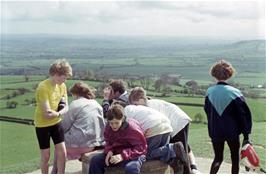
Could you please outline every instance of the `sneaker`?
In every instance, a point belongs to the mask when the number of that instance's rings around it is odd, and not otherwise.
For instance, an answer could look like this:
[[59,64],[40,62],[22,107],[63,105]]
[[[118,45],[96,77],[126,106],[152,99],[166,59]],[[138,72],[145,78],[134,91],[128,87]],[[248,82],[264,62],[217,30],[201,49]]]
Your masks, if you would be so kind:
[[185,151],[182,143],[180,142],[176,142],[175,144],[174,142],[173,148],[174,152],[175,150],[176,158],[180,160],[184,166],[184,170],[185,170],[187,174],[190,174],[191,173],[190,164],[187,153]]
[[201,172],[200,171],[196,169],[192,169],[191,172],[192,170],[192,174],[201,174]]

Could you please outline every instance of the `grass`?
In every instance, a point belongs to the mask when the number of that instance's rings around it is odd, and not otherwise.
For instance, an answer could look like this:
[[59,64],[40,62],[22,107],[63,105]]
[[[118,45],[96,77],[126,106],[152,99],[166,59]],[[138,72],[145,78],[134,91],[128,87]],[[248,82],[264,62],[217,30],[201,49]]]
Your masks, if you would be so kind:
[[[24,173],[38,168],[39,164],[39,151],[34,129],[34,126],[23,125],[14,123],[0,122],[1,143],[0,148],[1,152],[0,157],[0,173]],[[45,78],[42,76],[32,77],[32,80],[28,82],[25,81],[23,76],[1,76],[0,95],[1,97],[10,94],[18,88],[25,88],[30,89],[31,92],[26,93],[10,99],[10,101],[18,101],[17,109],[9,109],[5,108],[7,100],[4,99],[0,100],[0,109],[1,115],[13,116],[15,117],[33,119],[34,115],[35,106],[25,105],[25,99],[30,99],[34,98],[35,94],[33,87]],[[261,158],[262,166],[266,166],[266,156],[265,158],[266,150],[266,137],[265,133],[266,125],[266,114],[265,110],[266,104],[266,99],[246,99],[251,111],[254,123],[251,137],[255,148]],[[207,125],[203,124],[196,124],[192,123],[190,128],[189,139],[190,144],[196,156],[203,157],[213,158],[212,145],[211,147],[210,139],[207,132]],[[169,97],[159,98],[170,102],[191,103],[204,104],[204,97],[179,97],[175,92]],[[199,113],[203,116],[203,122],[206,122],[206,116],[203,107],[184,106],[180,105],[179,107],[183,110],[193,119],[196,114]],[[230,162],[229,150],[226,145],[225,152],[225,161]],[[85,81],[91,86],[96,87],[101,82]],[[68,88],[74,83],[80,80],[68,80],[66,84]],[[149,91],[149,95],[154,96],[160,93]],[[101,103],[102,99],[97,97],[97,102]],[[71,102],[72,98],[69,98],[69,103]],[[263,90],[259,92],[263,92]]]
[[[207,125],[201,124],[194,124],[192,123],[190,127],[189,134],[189,143],[192,149],[195,156],[200,157],[209,158],[213,159],[214,156],[210,138],[209,138],[208,134]],[[253,124],[252,133],[250,137],[251,140],[255,149],[259,156],[261,161],[260,162],[261,165],[264,169],[266,166],[266,133],[265,135],[266,122],[254,122]],[[225,145],[224,158],[225,161],[230,163],[230,154],[229,149],[227,145]],[[241,136],[241,144],[242,142],[242,134]]]
[[[1,163],[0,173],[7,173],[12,174],[23,173],[31,171],[37,169],[39,166],[39,152],[38,145],[35,133],[33,126],[17,124],[16,123],[0,122],[1,138],[1,142],[0,147],[1,151],[0,158],[1,160],[0,165]],[[213,152],[212,147],[208,133],[206,124],[196,124],[192,123],[190,126],[189,135],[189,143],[196,157],[213,158]],[[264,168],[266,165],[266,136],[265,132],[266,122],[254,122],[251,137],[250,137],[253,143],[255,149],[259,155],[261,160],[261,164]],[[230,163],[230,155],[229,150],[227,146],[225,146],[225,151],[224,156],[225,161]]]
[[35,131],[33,126],[24,125],[20,124],[4,122],[0,121],[1,137],[1,142],[0,146],[1,152],[1,168],[0,173],[24,173],[38,168],[39,164],[39,151],[36,137],[35,136]]

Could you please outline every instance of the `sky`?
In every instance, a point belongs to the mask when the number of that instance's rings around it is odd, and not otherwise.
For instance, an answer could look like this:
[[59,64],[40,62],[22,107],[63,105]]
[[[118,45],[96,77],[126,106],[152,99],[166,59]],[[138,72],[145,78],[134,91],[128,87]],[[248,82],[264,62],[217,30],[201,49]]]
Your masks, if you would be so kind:
[[265,39],[265,0],[246,0],[242,1],[236,0],[212,0],[208,1],[196,0],[155,1],[72,1],[58,1],[54,0],[46,1],[1,1],[1,34],[52,34],[75,35],[136,35],[169,36],[192,37],[202,37],[232,39]]

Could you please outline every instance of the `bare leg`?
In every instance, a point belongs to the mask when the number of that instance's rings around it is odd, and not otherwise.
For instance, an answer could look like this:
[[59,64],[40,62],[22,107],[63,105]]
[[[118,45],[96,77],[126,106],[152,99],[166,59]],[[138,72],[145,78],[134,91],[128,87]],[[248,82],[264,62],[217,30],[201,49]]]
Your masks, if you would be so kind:
[[192,164],[196,165],[196,162],[195,157],[191,149],[190,152],[188,154],[190,162],[190,164]]
[[49,166],[50,152],[50,148],[46,149],[41,149],[41,160],[40,164],[41,166],[41,170],[42,174],[48,174],[49,170]]
[[58,174],[63,174],[65,173],[65,169],[66,155],[66,149],[65,144],[63,141],[62,143],[56,144],[55,147],[55,152],[56,156],[55,154],[57,161],[56,163]]
[[55,151],[54,153],[54,158],[53,165],[52,169],[51,174],[57,174],[57,157]]
[[192,174],[200,174],[202,173],[198,170],[196,162],[195,157],[191,149],[190,150],[188,153],[188,156],[190,161],[190,165],[192,166],[190,166],[192,171]]

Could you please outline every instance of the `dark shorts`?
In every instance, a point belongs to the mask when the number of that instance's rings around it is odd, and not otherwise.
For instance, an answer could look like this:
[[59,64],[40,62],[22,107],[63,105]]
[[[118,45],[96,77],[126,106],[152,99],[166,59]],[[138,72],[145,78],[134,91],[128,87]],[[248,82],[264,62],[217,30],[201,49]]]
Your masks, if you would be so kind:
[[50,137],[51,137],[54,143],[54,144],[58,144],[62,142],[64,142],[64,133],[63,128],[60,121],[60,123],[57,124],[52,126],[46,127],[37,127],[35,128],[37,137],[39,144],[40,149],[46,149],[50,148]]

